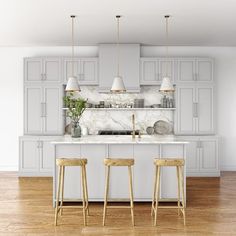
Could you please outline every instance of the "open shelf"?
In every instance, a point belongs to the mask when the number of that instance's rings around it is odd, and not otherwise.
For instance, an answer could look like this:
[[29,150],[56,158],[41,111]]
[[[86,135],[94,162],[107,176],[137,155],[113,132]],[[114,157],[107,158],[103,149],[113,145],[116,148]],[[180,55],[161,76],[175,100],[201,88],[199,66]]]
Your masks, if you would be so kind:
[[[123,110],[132,111],[139,110],[143,110],[148,111],[146,110],[159,111],[157,110],[164,111],[173,111],[177,109],[175,108],[86,108],[86,110],[102,111],[109,111],[107,110],[112,111]],[[63,110],[67,110],[69,108],[62,108]]]

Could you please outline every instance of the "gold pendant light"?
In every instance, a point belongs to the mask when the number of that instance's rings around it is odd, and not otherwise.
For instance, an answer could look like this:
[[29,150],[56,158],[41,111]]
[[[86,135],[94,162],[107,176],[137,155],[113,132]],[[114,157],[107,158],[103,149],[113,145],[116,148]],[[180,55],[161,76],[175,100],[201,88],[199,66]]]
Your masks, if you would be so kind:
[[166,15],[164,16],[166,23],[166,69],[165,67],[166,71],[165,75],[162,79],[161,87],[160,87],[159,91],[162,92],[166,93],[170,92],[174,92],[175,90],[171,81],[171,79],[168,75],[168,51],[169,35],[168,28],[169,24],[168,26],[168,21],[170,17],[170,15]]
[[120,47],[119,49],[120,44],[119,39],[120,41],[119,28],[119,21],[121,17],[122,16],[118,15],[116,16],[117,22],[117,74],[114,78],[111,89],[112,94],[113,93],[121,93],[126,92],[126,90],[122,77],[120,75]]
[[68,80],[65,91],[69,92],[80,91],[81,91],[78,83],[77,77],[75,76],[74,65],[75,64],[74,57],[74,20],[76,16],[74,15],[69,16],[71,17],[72,23],[72,74],[68,79]]

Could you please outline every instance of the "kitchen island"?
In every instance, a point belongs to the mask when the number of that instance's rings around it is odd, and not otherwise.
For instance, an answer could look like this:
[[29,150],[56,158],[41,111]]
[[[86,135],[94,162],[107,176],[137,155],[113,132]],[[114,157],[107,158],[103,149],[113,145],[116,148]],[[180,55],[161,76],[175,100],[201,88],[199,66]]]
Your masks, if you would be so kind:
[[[189,143],[174,136],[152,136],[144,135],[140,138],[131,139],[133,137],[126,135],[113,135],[111,136],[89,135],[78,139],[73,139],[67,136],[52,142],[54,146],[54,162],[53,185],[53,202],[55,202],[55,195],[57,183],[57,175],[56,158],[88,158],[87,171],[87,176],[89,196],[89,201],[103,201],[104,197],[105,175],[105,167],[103,163],[103,158],[134,158],[135,162],[133,169],[133,177],[134,201],[151,201],[153,192],[154,170],[153,158],[182,158],[186,160],[186,145]],[[110,188],[109,199],[116,201],[122,201],[129,198],[128,179],[128,174],[127,167],[112,167],[110,175]],[[164,167],[161,172],[161,181],[160,194],[162,200],[175,201],[177,197],[177,177],[175,167]],[[76,201],[81,199],[80,167],[66,167],[65,178],[65,188],[64,199],[70,201]],[[184,192],[186,189],[186,168],[184,168]]]

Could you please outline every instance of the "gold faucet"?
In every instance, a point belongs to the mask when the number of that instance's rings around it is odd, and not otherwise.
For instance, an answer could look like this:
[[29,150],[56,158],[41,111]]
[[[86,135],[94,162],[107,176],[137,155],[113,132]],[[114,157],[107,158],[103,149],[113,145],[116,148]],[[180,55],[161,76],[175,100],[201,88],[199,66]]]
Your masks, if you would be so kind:
[[135,139],[135,116],[136,115],[132,114],[132,128],[133,126],[132,135],[132,139]]

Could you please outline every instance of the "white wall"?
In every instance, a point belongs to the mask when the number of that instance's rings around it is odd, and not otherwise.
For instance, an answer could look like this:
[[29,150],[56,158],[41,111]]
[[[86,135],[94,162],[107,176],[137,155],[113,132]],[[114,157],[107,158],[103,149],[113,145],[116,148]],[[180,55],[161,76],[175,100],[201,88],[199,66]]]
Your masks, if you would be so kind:
[[[1,147],[0,170],[16,170],[18,165],[18,136],[23,135],[23,57],[38,56],[70,55],[70,47],[27,47],[23,48],[13,47],[0,48],[0,103],[2,110],[0,120],[0,129],[1,133],[0,138]],[[218,133],[221,137],[220,153],[221,163],[221,169],[226,170],[236,170],[236,123],[236,90],[236,47],[171,47],[169,51],[172,56],[203,56],[215,58],[215,77],[217,84],[217,98],[216,103],[217,113]],[[141,49],[141,56],[159,56],[164,55],[164,47],[145,47]],[[98,51],[97,47],[80,47],[78,51],[80,56],[94,56],[98,55]]]

